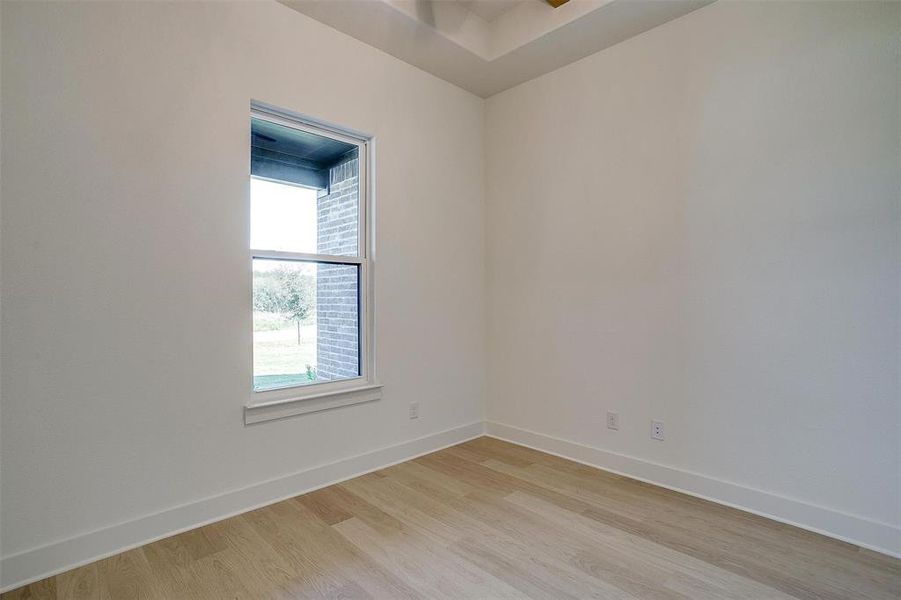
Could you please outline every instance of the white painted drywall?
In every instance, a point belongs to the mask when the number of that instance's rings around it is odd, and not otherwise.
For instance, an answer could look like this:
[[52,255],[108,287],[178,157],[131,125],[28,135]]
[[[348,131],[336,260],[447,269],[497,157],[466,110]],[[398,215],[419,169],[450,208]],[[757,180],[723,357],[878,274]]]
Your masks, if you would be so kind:
[[[483,419],[484,327],[482,100],[276,3],[3,3],[2,342],[2,553],[6,556],[204,498]],[[385,387],[381,401],[247,427],[241,421],[251,382],[250,263],[248,259],[249,108],[254,98],[377,136],[377,290],[378,372]],[[408,420],[407,406],[420,401],[420,419]]]
[[[489,420],[749,487],[897,527],[901,521],[901,485],[899,459],[899,191],[901,187],[901,100],[899,96],[901,3],[719,2],[489,99],[486,108],[486,191],[489,264]],[[665,421],[665,442],[650,439],[650,419]],[[620,431],[605,429],[605,412],[620,412]]]
[[[481,100],[274,3],[2,3],[2,331],[0,550],[24,572],[58,569],[169,521],[148,515],[172,508],[189,527],[195,501],[227,511],[290,491],[290,482],[324,470],[333,478],[429,447],[420,437],[484,418],[550,436],[606,450],[621,462],[745,486],[815,505],[897,527],[899,521],[899,156],[898,3],[718,3],[488,100],[486,114]],[[380,402],[245,428],[240,424],[250,378],[249,266],[246,255],[248,105],[252,97],[377,135],[378,154],[378,359],[385,392]],[[650,418],[666,421],[666,442],[649,440]],[[606,410],[620,412],[620,431],[604,429]],[[419,420],[406,419],[411,400],[421,402]]]

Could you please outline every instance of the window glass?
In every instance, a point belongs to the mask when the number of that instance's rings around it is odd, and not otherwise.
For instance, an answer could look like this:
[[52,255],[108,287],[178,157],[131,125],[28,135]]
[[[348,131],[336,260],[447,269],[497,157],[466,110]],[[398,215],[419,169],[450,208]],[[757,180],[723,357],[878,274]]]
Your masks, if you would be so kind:
[[361,339],[371,340],[371,334],[363,336],[361,314],[361,285],[368,280],[366,256],[361,256],[361,153],[365,148],[339,132],[332,138],[327,130],[303,123],[291,128],[289,120],[251,117],[250,245],[252,268],[253,338],[253,390],[259,392],[353,379],[368,374]]
[[357,265],[330,264],[284,260],[254,259],[253,264],[253,300],[254,390],[259,391],[353,378],[360,376],[359,351],[359,274]]
[[252,119],[251,130],[251,187],[251,249],[347,256],[357,256],[359,252],[359,224],[360,218],[358,149],[355,145],[259,119]]

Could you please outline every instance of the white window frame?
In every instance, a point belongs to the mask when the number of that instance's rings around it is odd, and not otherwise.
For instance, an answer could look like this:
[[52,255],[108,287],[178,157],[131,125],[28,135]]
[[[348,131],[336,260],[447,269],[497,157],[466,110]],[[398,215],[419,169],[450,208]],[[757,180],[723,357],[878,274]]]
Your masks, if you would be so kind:
[[[252,272],[253,259],[293,260],[313,263],[357,265],[359,275],[359,331],[360,375],[354,378],[253,392],[244,410],[244,420],[246,425],[375,400],[381,398],[381,387],[375,375],[373,221],[374,190],[372,182],[374,141],[372,137],[296,114],[259,102],[251,102],[251,117],[355,145],[358,149],[359,179],[359,202],[358,251],[356,256],[338,256],[279,251],[250,248],[248,263]],[[248,183],[248,215],[250,200]]]

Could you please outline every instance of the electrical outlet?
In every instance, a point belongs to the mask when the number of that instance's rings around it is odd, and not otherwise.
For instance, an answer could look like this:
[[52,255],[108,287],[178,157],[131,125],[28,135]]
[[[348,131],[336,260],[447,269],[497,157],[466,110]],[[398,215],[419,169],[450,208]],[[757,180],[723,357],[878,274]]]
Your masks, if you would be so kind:
[[409,406],[409,419],[417,419],[419,416],[419,402],[411,402]]
[[613,430],[619,430],[619,417],[618,413],[607,411],[607,428]]
[[664,440],[664,425],[662,421],[652,420],[651,425],[651,438],[662,441]]

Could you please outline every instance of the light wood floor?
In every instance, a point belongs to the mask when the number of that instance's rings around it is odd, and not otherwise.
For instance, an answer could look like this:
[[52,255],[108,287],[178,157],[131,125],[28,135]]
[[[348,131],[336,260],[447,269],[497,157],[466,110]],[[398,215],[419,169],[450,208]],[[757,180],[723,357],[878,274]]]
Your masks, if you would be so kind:
[[135,598],[436,598],[783,599],[885,599],[901,597],[901,561],[789,526],[489,438],[482,438],[108,558],[3,595],[2,600],[17,598],[67,598],[117,599]]

